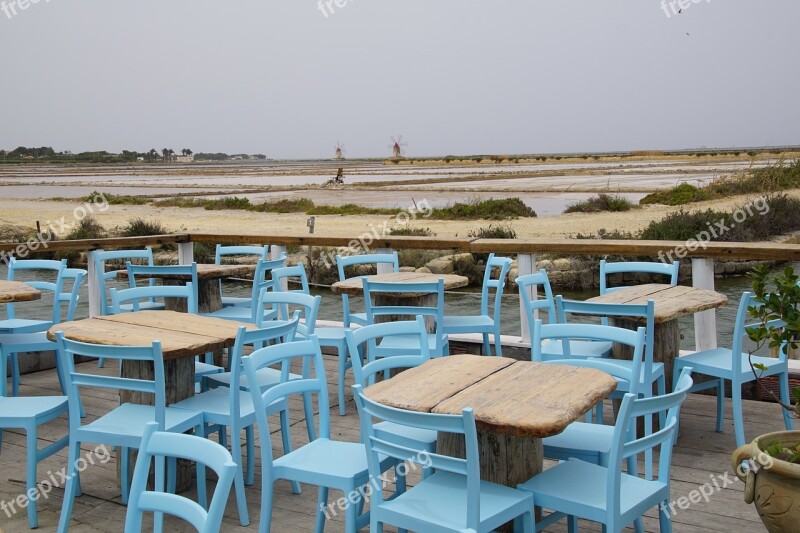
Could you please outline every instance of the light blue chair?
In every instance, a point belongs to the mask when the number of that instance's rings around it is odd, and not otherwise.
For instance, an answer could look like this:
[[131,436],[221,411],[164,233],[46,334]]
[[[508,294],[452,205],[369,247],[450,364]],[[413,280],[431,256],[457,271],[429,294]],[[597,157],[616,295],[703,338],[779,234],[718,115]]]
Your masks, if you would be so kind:
[[[712,388],[716,388],[717,400],[717,415],[716,432],[723,432],[724,422],[725,382],[731,381],[734,429],[737,446],[742,446],[747,442],[745,437],[742,395],[742,385],[757,379],[750,366],[748,353],[743,347],[743,340],[747,335],[747,328],[761,324],[747,324],[749,307],[757,304],[751,292],[744,292],[740,301],[733,333],[732,348],[718,348],[697,352],[675,359],[674,372],[676,376],[686,367],[692,367],[695,374],[708,376],[716,379],[695,384],[691,392]],[[752,362],[766,366],[766,371],[758,373],[763,377],[777,376],[779,383],[781,400],[786,404],[790,403],[788,376],[788,357],[785,346],[781,346],[777,358],[753,355]],[[786,430],[794,429],[794,423],[790,413],[786,409],[782,409]],[[767,321],[767,326],[781,327],[786,324],[779,320]]]
[[[284,366],[294,362],[301,362],[304,369],[301,379],[291,379],[275,386],[262,393],[255,388],[251,388],[257,419],[259,434],[263,442],[268,442],[271,432],[268,418],[269,408],[275,401],[298,395],[312,394],[318,396],[319,412],[319,436],[300,448],[274,459],[271,446],[261,446],[261,468],[262,480],[260,533],[270,533],[273,507],[275,480],[282,479],[319,486],[319,494],[316,510],[315,533],[323,533],[329,488],[339,489],[346,495],[356,494],[356,489],[370,483],[365,444],[331,440],[328,392],[324,363],[317,339],[312,335],[309,340],[287,343],[263,348],[242,359],[247,376],[251,382],[256,382],[259,369],[276,365]],[[369,513],[359,514],[361,506],[348,499],[345,514],[345,532],[354,533],[369,523]],[[385,457],[376,471],[383,472],[397,464],[394,460]]]
[[[155,266],[145,265],[135,265],[130,262],[126,264],[128,275],[130,288],[139,288],[136,281],[138,277],[154,279],[163,276],[181,276],[185,281],[184,285],[193,287],[194,292],[194,300],[199,305],[197,291],[199,287],[196,262],[189,265],[159,265]],[[132,308],[123,307],[125,311],[137,311],[146,309],[146,302],[137,302],[132,304]],[[186,311],[197,315],[198,311],[195,306],[194,310],[190,309]],[[168,285],[164,283],[163,286],[171,287],[181,285]],[[114,314],[121,312],[114,309]]]
[[[525,312],[529,327],[529,331],[533,331],[535,321],[538,314],[543,311],[547,312],[549,324],[558,323],[553,292],[545,269],[540,269],[539,272],[519,277],[515,281],[518,285],[520,296]],[[612,354],[612,343],[597,341],[572,341],[570,345],[570,358],[609,358]],[[559,340],[551,340],[541,347],[543,360],[552,359],[562,359],[564,355],[563,348]],[[530,293],[537,294],[540,286],[543,290],[545,297],[534,299]]]
[[[346,372],[353,365],[349,359],[347,343],[345,337],[346,327],[322,327],[315,325],[313,332],[322,347],[334,348],[337,352],[338,364],[338,390],[339,412],[341,416],[346,416],[345,387]],[[273,290],[277,292],[283,291],[283,286],[288,284],[289,279],[298,278],[301,289],[289,289],[290,292],[298,292],[309,295],[310,291],[305,268],[301,263],[295,266],[272,270]]]
[[[352,358],[355,383],[365,387],[374,384],[376,375],[382,373],[387,380],[390,370],[416,367],[429,360],[430,356],[427,339],[428,335],[424,320],[421,316],[414,321],[391,322],[371,325],[347,331],[346,336],[350,354],[358,354]],[[374,428],[378,439],[388,435],[399,440],[406,448],[436,452],[437,431],[409,427],[386,421],[375,424]],[[378,339],[399,336],[416,336],[418,340],[418,355],[401,355],[379,358],[370,357],[370,350]],[[423,477],[429,475],[431,469],[423,469]]]
[[[501,311],[501,301],[507,275],[512,262],[510,258],[496,257],[492,252],[487,260],[481,296],[481,306],[480,315],[469,315],[465,316],[445,315],[443,319],[443,331],[448,334],[471,333],[480,333],[483,337],[483,355],[491,355],[489,340],[489,334],[493,334],[496,356],[502,356],[501,331],[500,327]],[[489,289],[494,289],[494,298],[492,314],[489,311]],[[499,269],[498,277],[493,279],[492,274],[494,269]]]
[[[126,514],[124,533],[140,533],[142,529],[142,519],[145,512],[156,512],[156,526],[160,529],[161,517],[165,513],[178,517],[192,525],[199,533],[216,533],[220,530],[227,500],[237,467],[227,450],[216,444],[200,437],[158,431],[158,423],[151,422],[146,425],[134,472],[130,500]],[[210,468],[217,474],[217,483],[208,510],[192,500],[164,491],[164,461],[165,457],[187,459]],[[156,474],[155,491],[150,491],[147,487],[150,468],[155,461]]]
[[[264,289],[271,289],[273,284],[271,276],[271,270],[285,267],[286,256],[284,255],[276,260],[259,260],[255,270],[251,296],[248,300],[247,305],[230,305],[209,313],[203,313],[203,315],[211,317],[242,322],[257,323],[257,309],[259,296]],[[275,316],[266,316],[267,319],[275,318]],[[264,319],[265,315],[262,314],[260,318]]]
[[[626,394],[622,401],[612,438],[612,445],[607,467],[575,459],[562,462],[519,485],[519,489],[532,493],[537,506],[555,511],[539,522],[538,529],[544,529],[567,514],[570,533],[577,533],[578,517],[603,524],[603,530],[612,533],[622,532],[628,524],[636,522],[647,510],[658,507],[661,533],[672,531],[668,508],[670,500],[670,471],[673,441],[679,410],[692,384],[690,372],[686,370],[676,383],[675,392],[663,396],[638,398],[633,394]],[[622,472],[623,460],[630,464],[636,455],[659,447],[658,475],[656,479],[643,479],[634,474]],[[637,418],[650,416],[663,411],[669,411],[666,425],[651,435],[637,438],[633,431]]]
[[[154,265],[152,249],[148,247],[142,250],[128,250],[98,251],[94,252],[95,269],[97,273],[98,287],[101,300],[101,315],[105,316],[111,313],[109,282],[117,278],[120,272],[127,272],[127,262],[139,261],[150,266]],[[164,309],[164,304],[160,301],[140,302],[140,310],[157,310]],[[111,262],[120,262],[125,268],[106,271],[106,265]],[[155,279],[150,279],[148,285],[155,286]],[[126,312],[132,310],[123,308]]]
[[[3,429],[20,429],[25,431],[26,437],[25,451],[26,455],[26,478],[25,493],[30,494],[37,489],[37,467],[38,463],[62,449],[69,443],[68,435],[60,438],[40,450],[38,446],[38,427],[52,420],[68,413],[68,400],[66,396],[44,397],[7,397],[7,387],[5,373],[0,383],[0,447],[2,443],[2,437]],[[30,528],[38,528],[37,500],[33,498],[27,500],[27,512],[28,524]],[[5,371],[7,363],[7,355],[3,350],[0,354],[0,367]]]
[[[80,494],[79,475],[77,466],[81,451],[81,443],[101,443],[117,447],[120,459],[120,476],[122,503],[127,505],[129,493],[129,448],[138,449],[141,445],[146,423],[153,421],[157,422],[159,431],[182,433],[193,430],[200,436],[203,432],[203,413],[166,406],[164,362],[160,342],[156,341],[150,346],[111,346],[83,343],[66,339],[61,331],[56,331],[61,363],[67,381],[70,426],[68,464],[67,473],[69,477],[65,489],[64,501],[58,527],[58,533],[65,533],[69,528],[75,497]],[[79,410],[81,390],[86,387],[115,390],[124,390],[154,394],[154,405],[123,403],[88,424],[82,424]],[[75,358],[80,356],[99,357],[118,360],[121,367],[124,361],[143,361],[152,363],[154,371],[153,380],[105,376],[80,372],[75,364]],[[197,480],[199,501],[206,507],[205,474],[202,465],[198,464]],[[174,460],[169,465],[168,480],[173,492],[176,479]]]
[[[292,322],[249,331],[243,326],[238,329],[235,344],[229,355],[231,361],[230,388],[216,388],[185,399],[172,406],[202,412],[206,437],[213,432],[218,432],[220,444],[227,447],[226,428],[230,427],[232,457],[237,467],[235,482],[236,496],[241,525],[246,527],[250,523],[244,486],[253,484],[255,467],[254,436],[254,428],[256,417],[251,395],[240,388],[241,368],[241,359],[245,345],[261,345],[273,342],[293,342],[299,319],[297,316]],[[286,399],[280,399],[268,406],[269,414],[279,414],[285,454],[291,452],[291,443],[289,439],[289,407]],[[246,436],[247,476],[245,480],[241,448],[241,432],[243,428]],[[288,367],[281,370],[282,381],[289,380],[289,371]]]
[[[399,261],[397,252],[396,251],[386,254],[368,254],[348,256],[336,255],[336,262],[340,281],[344,281],[351,278],[347,278],[347,268],[350,267],[364,265],[375,265],[377,271],[378,265],[385,264],[390,266],[393,272],[399,272]],[[345,327],[350,327],[353,323],[363,326],[368,324],[366,312],[360,313],[353,313],[350,307],[349,295],[342,293],[343,311],[343,323]]]
[[[48,340],[46,331],[29,333],[0,334],[0,349],[11,362],[12,386],[12,396],[19,396],[20,372],[18,354],[23,353],[50,351],[57,351],[57,346],[55,342]],[[73,284],[68,292],[62,292],[57,298],[57,305],[67,304],[66,321],[73,321],[79,298],[79,291],[87,274],[86,270],[78,269],[65,269],[62,273],[63,282],[70,280]],[[65,396],[67,392],[57,356],[55,362],[61,388]],[[63,285],[61,290],[66,290]]]
[[[523,533],[534,533],[534,500],[529,493],[480,479],[478,442],[473,411],[466,407],[460,415],[450,415],[412,412],[388,407],[372,401],[364,395],[361,385],[354,385],[354,394],[359,413],[362,436],[367,448],[370,478],[373,485],[370,506],[370,531],[381,532],[385,524],[395,525],[400,531],[411,530],[421,532],[461,532],[489,533],[509,521],[514,521],[515,531]],[[384,433],[378,434],[373,418],[420,430],[464,434],[466,459],[428,452],[407,446],[403,438]],[[379,483],[385,457],[434,469],[435,473],[431,474],[409,490],[389,500],[385,499]]]
[[[269,250],[269,246],[224,246],[217,243],[215,254],[215,265],[221,265],[224,256],[253,256],[259,261],[267,261]],[[257,269],[253,279],[253,285],[250,298],[242,297],[225,296],[222,290],[222,280],[219,280],[221,297],[223,308],[233,306],[249,308],[257,299],[251,296],[257,295],[259,280]]]
[[[449,337],[443,330],[444,296],[444,284],[441,278],[435,282],[414,283],[380,282],[371,281],[367,278],[362,278],[363,290],[369,324],[375,324],[378,317],[395,317],[400,316],[410,317],[421,316],[433,319],[434,323],[434,332],[428,335],[429,348],[431,357],[439,357],[449,355]],[[376,344],[371,350],[371,357],[382,357],[415,354],[419,348],[418,343],[419,339],[412,336],[392,336]],[[394,297],[406,294],[435,294],[435,302],[432,307],[408,305],[380,305],[372,299],[376,293]]]
[[24,281],[28,285],[45,293],[52,293],[53,301],[51,315],[48,320],[17,318],[15,303],[11,302],[6,304],[6,320],[0,320],[0,334],[18,334],[45,331],[60,321],[61,308],[59,304],[59,298],[63,291],[63,272],[67,267],[66,259],[59,261],[51,260],[21,260],[11,257],[8,264],[7,281],[19,281],[18,274],[23,272],[30,277],[47,277],[52,279],[47,281],[34,280]]
[[625,262],[609,263],[605,260],[600,260],[600,294],[602,294],[623,288],[624,287],[608,287],[608,276],[612,274],[621,273],[642,273],[657,274],[669,277],[669,285],[678,285],[680,262],[669,263],[655,262]]

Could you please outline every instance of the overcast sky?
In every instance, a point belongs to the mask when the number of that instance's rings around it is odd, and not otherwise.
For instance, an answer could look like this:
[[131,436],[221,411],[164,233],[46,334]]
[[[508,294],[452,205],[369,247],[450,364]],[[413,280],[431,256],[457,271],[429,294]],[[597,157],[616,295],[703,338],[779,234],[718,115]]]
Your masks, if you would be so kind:
[[340,140],[350,157],[387,155],[391,135],[403,134],[410,156],[458,154],[629,150],[710,146],[800,144],[799,0],[703,0],[668,18],[659,0],[351,0],[323,16],[316,0],[41,0],[21,11],[18,0],[4,0],[15,4],[17,15],[0,12],[1,81],[0,148],[49,145],[60,151],[187,148],[199,151],[263,153],[275,158],[329,157]]

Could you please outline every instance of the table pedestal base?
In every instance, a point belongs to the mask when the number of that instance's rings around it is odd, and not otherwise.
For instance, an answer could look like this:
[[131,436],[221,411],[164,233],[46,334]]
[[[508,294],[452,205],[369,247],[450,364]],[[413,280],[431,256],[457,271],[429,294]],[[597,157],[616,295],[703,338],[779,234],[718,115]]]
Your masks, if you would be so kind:
[[[178,358],[164,361],[166,400],[167,406],[194,395],[194,358]],[[141,361],[123,361],[121,377],[137,379],[154,379],[154,372],[152,363]],[[193,462],[185,460],[178,460],[177,469],[177,491],[181,492],[189,489],[191,485]],[[120,391],[120,402],[147,405],[154,405],[155,398],[152,394],[130,391]],[[136,450],[131,451],[130,474],[132,476],[136,458]],[[120,450],[117,448],[117,472],[119,481]]]
[[[222,303],[220,285],[220,279],[198,279],[197,293],[199,313],[210,313],[222,309]],[[169,298],[165,298],[166,310],[181,312],[187,312],[185,299]],[[184,286],[187,282],[183,280],[164,278],[163,285],[173,285]]]
[[[432,308],[437,306],[437,294],[431,294],[413,297],[399,297],[388,294],[375,294],[375,306],[403,306],[426,307]],[[375,317],[375,323],[379,323],[414,320],[413,316],[384,315]],[[435,322],[432,316],[424,317],[428,333],[433,333],[435,330]]]
[[[674,363],[679,354],[680,340],[680,334],[677,320],[672,320],[661,323],[654,324],[654,362],[663,362],[665,367],[666,391],[673,391],[672,382]],[[632,350],[627,346],[614,343],[613,358],[632,360]],[[612,325],[634,330],[641,325],[637,322],[627,319],[617,318],[612,318]]]
[[[515,487],[543,471],[543,447],[542,440],[537,438],[508,436],[486,431],[478,430],[478,445],[480,464],[480,473],[481,479],[511,487]],[[437,441],[437,452],[442,454],[464,459],[466,455],[463,435],[440,432]],[[495,530],[499,532],[513,532],[513,522]],[[537,508],[537,518],[541,514]]]

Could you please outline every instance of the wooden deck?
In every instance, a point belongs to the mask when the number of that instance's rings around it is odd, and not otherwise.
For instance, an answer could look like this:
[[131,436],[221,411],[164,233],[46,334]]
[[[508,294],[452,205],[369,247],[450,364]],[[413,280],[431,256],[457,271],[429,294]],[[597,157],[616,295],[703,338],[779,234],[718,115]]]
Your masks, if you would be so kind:
[[[729,472],[728,479],[733,479],[729,463],[730,454],[735,447],[729,411],[725,434],[714,433],[714,397],[692,396],[685,404],[682,416],[682,432],[674,453],[672,473],[672,500],[676,500],[716,478],[723,487],[722,476]],[[119,532],[123,530],[126,508],[120,502],[114,458],[103,464],[97,462],[82,474],[83,495],[76,500],[70,532]],[[743,503],[743,483],[737,482],[712,495],[708,502],[701,501],[682,511],[676,507],[673,526],[675,532],[729,531],[764,531],[754,508]],[[316,497],[315,487],[305,487],[301,495],[292,494],[287,482],[277,482],[272,528],[275,533],[312,531]],[[5,429],[0,456],[0,502],[10,502],[25,491],[25,441],[23,432]],[[350,398],[347,417],[339,417],[335,392],[335,358],[326,356],[331,405],[332,438],[353,441],[358,439],[358,421]],[[257,447],[255,484],[247,489],[251,525],[245,529],[240,526],[232,490],[222,531],[257,531],[260,512],[260,451]],[[783,428],[783,423],[777,405],[745,402],[746,426],[748,437]],[[47,371],[23,376],[21,395],[51,395],[59,393],[55,371]],[[39,500],[40,532],[55,531],[62,503],[63,488],[54,488],[46,500]],[[84,401],[88,419],[97,418],[118,401],[113,393],[95,391]],[[0,507],[0,530],[6,533],[28,531],[24,509],[10,517]],[[39,464],[39,480],[64,468],[66,463],[66,449]],[[296,401],[292,406],[293,441],[297,447],[306,441],[301,407]],[[64,434],[67,420],[57,420],[40,429],[40,447]],[[327,522],[326,532],[343,532],[343,514],[338,515]],[[647,531],[659,531],[655,509],[646,513],[645,526]],[[176,520],[168,521],[168,527],[172,532],[189,531],[189,527]],[[597,524],[581,521],[581,531],[601,531]],[[276,455],[280,453],[280,434],[272,433],[272,445]],[[103,373],[117,373],[117,368],[108,361]],[[563,521],[547,531],[565,531],[567,525]],[[331,502],[342,496],[331,490]],[[94,449],[94,445],[85,445],[86,452]],[[85,363],[86,367],[96,367],[95,363]],[[410,485],[417,480],[410,475]]]

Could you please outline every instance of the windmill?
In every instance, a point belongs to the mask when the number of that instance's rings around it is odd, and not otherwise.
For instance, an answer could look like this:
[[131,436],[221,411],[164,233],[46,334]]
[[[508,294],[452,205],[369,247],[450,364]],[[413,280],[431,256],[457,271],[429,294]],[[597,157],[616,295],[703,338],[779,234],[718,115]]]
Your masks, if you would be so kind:
[[344,145],[340,142],[337,141],[335,149],[335,155],[334,159],[335,159],[339,160],[344,159],[344,154],[346,153]]
[[396,137],[390,137],[393,144],[387,145],[392,151],[392,158],[403,158],[404,156],[405,148],[407,147],[407,143],[403,142],[403,138],[401,134]]

